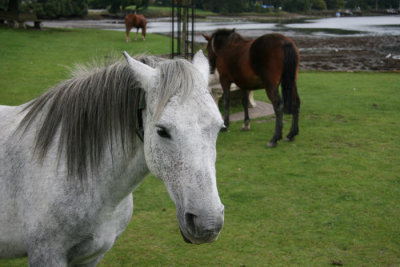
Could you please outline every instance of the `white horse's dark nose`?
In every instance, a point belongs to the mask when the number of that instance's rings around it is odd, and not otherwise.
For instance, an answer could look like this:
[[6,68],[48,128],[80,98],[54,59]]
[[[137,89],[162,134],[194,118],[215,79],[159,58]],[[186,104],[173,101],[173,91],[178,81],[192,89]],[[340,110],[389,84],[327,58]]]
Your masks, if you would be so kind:
[[222,207],[219,211],[207,212],[198,212],[194,213],[188,212],[185,213],[185,221],[187,229],[187,233],[193,238],[188,239],[195,239],[192,241],[199,242],[210,242],[215,241],[219,234],[223,226],[224,222],[224,208]]

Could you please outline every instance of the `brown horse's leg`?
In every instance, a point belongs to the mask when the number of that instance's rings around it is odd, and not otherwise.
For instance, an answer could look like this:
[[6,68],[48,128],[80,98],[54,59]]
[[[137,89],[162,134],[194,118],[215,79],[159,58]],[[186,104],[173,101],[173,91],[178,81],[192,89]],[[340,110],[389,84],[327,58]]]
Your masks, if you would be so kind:
[[270,141],[267,144],[268,147],[273,147],[277,146],[277,141],[282,139],[283,117],[283,103],[280,97],[278,89],[280,87],[269,85],[271,86],[267,86],[266,92],[273,105],[274,110],[276,118],[275,121],[275,128],[274,135]]
[[143,28],[142,26],[142,36],[143,42],[145,40],[146,32],[146,24]]
[[285,140],[286,141],[292,141],[296,138],[294,137],[299,134],[299,129],[298,125],[299,115],[300,103],[300,99],[297,92],[297,86],[295,85],[293,92],[294,96],[293,95],[292,108],[292,124],[291,129]]
[[230,110],[229,112],[230,104],[230,90],[231,82],[230,82],[226,80],[220,79],[220,82],[223,90],[224,102],[224,123],[225,127],[220,130],[224,132],[228,129],[230,121],[229,116]]
[[136,42],[137,39],[139,28],[137,28],[135,39]]
[[248,111],[249,95],[249,91],[247,90],[241,90],[242,92],[242,103],[244,110],[244,122],[242,127],[242,131],[246,131],[250,130],[250,120]]
[[127,26],[126,27],[126,42],[129,42],[130,41],[129,34],[130,33],[131,27]]

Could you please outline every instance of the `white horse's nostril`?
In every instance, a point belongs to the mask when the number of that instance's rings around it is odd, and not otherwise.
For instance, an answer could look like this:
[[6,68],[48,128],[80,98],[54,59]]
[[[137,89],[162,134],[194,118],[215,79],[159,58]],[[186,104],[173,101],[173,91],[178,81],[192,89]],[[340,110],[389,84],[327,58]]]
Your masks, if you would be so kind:
[[195,219],[197,216],[191,213],[187,212],[186,214],[185,212],[185,218],[186,224],[189,230],[190,234],[195,235],[196,235],[196,230]]

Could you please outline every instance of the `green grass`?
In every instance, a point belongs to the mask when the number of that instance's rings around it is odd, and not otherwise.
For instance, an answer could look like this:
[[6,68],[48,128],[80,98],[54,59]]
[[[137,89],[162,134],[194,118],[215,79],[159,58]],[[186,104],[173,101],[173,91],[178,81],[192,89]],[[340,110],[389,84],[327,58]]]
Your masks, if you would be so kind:
[[[273,135],[274,121],[266,117],[253,120],[250,132],[240,132],[241,122],[233,122],[228,133],[220,134],[217,145],[217,179],[221,199],[225,206],[225,225],[218,242],[196,246],[184,243],[180,235],[175,215],[175,208],[160,180],[150,175],[134,193],[135,207],[132,221],[111,251],[107,253],[99,266],[329,266],[340,261],[346,266],[400,266],[400,144],[399,140],[400,118],[400,75],[396,73],[344,73],[306,72],[299,75],[299,90],[301,99],[300,134],[293,143],[281,142],[277,148],[268,149],[264,146]],[[82,62],[107,55],[112,51],[127,50],[132,53],[137,49],[149,49],[149,53],[163,53],[169,43],[167,38],[155,35],[143,42],[125,44],[123,34],[105,31],[67,31],[29,32],[0,29],[0,104],[19,104],[35,96],[68,75],[64,66],[72,66],[74,62]],[[0,266],[26,266],[26,259],[13,260],[0,260]],[[265,93],[260,90],[255,93],[256,100],[266,100]],[[285,134],[289,129],[291,116],[285,116]]]
[[124,32],[78,29],[69,30],[59,29],[39,31],[33,30],[26,31],[22,30],[12,30],[1,26],[0,31],[0,71],[2,78],[0,82],[0,101],[4,104],[15,105],[29,100],[37,96],[45,90],[68,76],[68,67],[73,67],[74,64],[91,62],[95,60],[105,60],[112,55],[122,56],[122,51],[126,50],[130,54],[146,53],[151,54],[169,54],[171,49],[170,38],[160,35],[148,34],[146,41],[139,39],[126,44]]

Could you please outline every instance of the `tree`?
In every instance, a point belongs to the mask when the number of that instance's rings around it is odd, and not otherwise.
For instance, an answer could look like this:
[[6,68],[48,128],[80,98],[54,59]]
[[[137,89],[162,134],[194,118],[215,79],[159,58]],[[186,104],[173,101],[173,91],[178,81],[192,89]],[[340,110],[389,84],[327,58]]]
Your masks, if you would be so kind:
[[282,3],[282,7],[285,11],[294,12],[303,11],[307,11],[311,10],[312,3],[311,0],[283,0]]
[[237,13],[245,11],[247,5],[247,1],[245,0],[225,0],[224,3],[224,10],[231,13]]
[[33,3],[33,7],[38,17],[45,18],[56,18],[63,17],[82,16],[87,14],[88,10],[88,5],[87,0],[39,0]]
[[197,8],[200,8],[205,10],[209,10],[217,13],[222,12],[237,13],[246,11],[248,6],[249,0],[196,0],[195,4]]
[[326,0],[327,9],[331,10],[344,9],[345,7],[345,1],[343,0]]
[[149,4],[149,0],[89,0],[89,6],[92,8],[97,8],[108,9],[112,13],[116,13],[126,9],[126,7],[131,6],[135,6],[137,10],[141,9],[145,9],[147,8]]
[[313,0],[312,3],[312,4],[311,8],[317,10],[325,10],[327,9],[327,5],[325,1],[326,0]]

